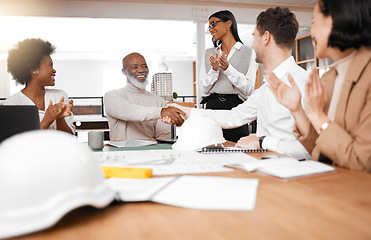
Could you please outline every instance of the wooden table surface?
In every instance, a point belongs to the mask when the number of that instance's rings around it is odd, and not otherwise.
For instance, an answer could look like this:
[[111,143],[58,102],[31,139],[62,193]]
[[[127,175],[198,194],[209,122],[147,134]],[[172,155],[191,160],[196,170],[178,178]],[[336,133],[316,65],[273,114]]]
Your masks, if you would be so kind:
[[[19,237],[14,239],[123,239],[134,240],[143,239],[147,240],[158,239],[164,240],[183,239],[207,239],[220,240],[251,239],[371,239],[371,174],[339,168],[336,168],[338,172],[284,183],[276,180],[240,171],[222,173],[204,174],[200,175],[235,177],[235,178],[259,178],[259,183],[255,209],[251,211],[223,211],[187,209],[148,202],[134,203],[121,203],[115,202],[103,210],[90,207],[83,207],[69,213],[53,227],[43,231]],[[261,157],[263,153],[254,153],[254,157]]]

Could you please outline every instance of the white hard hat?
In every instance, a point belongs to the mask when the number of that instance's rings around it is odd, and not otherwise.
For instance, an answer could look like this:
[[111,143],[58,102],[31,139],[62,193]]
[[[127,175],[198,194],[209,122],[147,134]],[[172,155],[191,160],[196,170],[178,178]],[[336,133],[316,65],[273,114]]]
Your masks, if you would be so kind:
[[207,146],[220,144],[225,142],[226,140],[224,139],[221,127],[215,120],[207,116],[201,112],[194,112],[183,124],[180,128],[179,135],[177,142],[173,144],[173,149],[178,150],[184,150],[188,151],[193,150],[197,150]]
[[87,205],[102,208],[111,203],[114,198],[114,194],[105,181],[103,173],[98,162],[88,147],[78,142],[74,136],[60,131],[50,130],[36,130],[15,135],[2,142],[0,146],[0,234],[0,238],[12,237],[44,229],[53,225],[67,213],[76,208]]

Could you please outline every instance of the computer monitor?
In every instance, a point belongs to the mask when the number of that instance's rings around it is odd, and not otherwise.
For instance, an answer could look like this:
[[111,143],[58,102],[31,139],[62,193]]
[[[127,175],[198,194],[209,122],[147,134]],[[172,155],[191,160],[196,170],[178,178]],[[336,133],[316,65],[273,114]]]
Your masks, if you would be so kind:
[[33,105],[0,105],[0,143],[7,138],[18,133],[27,131],[40,129],[40,123],[38,110],[37,106]]

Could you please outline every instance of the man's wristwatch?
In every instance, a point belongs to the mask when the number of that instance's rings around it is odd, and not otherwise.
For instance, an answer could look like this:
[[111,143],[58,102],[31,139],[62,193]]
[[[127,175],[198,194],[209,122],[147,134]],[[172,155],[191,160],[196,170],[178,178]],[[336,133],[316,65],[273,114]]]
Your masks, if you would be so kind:
[[261,136],[259,139],[259,145],[261,149],[263,149],[262,145],[263,141],[266,136]]

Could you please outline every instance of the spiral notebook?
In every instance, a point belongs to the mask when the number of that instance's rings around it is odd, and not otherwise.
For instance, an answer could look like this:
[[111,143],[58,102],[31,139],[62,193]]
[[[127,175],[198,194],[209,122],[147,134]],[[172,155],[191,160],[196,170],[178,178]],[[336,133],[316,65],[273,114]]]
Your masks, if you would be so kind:
[[200,149],[199,148],[198,152],[203,153],[230,153],[237,152],[235,153],[242,152],[265,152],[268,150],[266,149],[246,149],[235,147],[205,147]]

